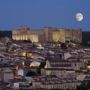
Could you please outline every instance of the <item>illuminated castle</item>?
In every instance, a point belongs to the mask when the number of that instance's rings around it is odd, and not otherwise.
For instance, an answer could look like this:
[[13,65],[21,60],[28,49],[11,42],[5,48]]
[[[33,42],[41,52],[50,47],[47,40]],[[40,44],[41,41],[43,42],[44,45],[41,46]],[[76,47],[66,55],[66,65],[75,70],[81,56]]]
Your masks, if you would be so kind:
[[21,27],[23,28],[17,29],[12,31],[12,39],[15,40],[31,40],[33,42],[43,42],[52,41],[56,42],[60,41],[61,42],[65,42],[67,40],[71,40],[79,42],[82,42],[82,30],[80,29],[73,29],[75,30],[71,29],[65,29],[51,28],[52,27],[40,29],[39,30],[37,29],[32,29],[25,27]]

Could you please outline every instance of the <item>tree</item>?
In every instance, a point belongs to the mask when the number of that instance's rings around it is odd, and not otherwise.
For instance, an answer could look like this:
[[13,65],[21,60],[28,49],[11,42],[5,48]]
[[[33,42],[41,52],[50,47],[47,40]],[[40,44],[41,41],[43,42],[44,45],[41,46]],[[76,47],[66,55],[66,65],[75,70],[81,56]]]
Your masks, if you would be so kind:
[[67,47],[65,43],[62,43],[61,46],[62,49],[67,49]]
[[90,90],[90,80],[86,81],[83,81],[81,85],[77,87],[77,89],[75,90]]

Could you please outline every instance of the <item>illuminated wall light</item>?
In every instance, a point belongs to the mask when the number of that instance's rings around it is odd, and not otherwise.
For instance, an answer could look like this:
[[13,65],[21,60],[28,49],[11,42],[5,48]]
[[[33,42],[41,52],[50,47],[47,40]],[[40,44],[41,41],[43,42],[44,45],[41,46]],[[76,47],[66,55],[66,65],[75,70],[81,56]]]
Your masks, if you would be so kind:
[[25,66],[25,62],[23,60],[22,65]]
[[28,52],[27,57],[31,58],[32,57],[32,53],[29,53]]
[[86,67],[88,68],[89,69],[90,69],[90,65]]
[[21,54],[22,56],[26,56],[26,52],[22,52]]
[[16,68],[15,74],[18,75],[18,65]]

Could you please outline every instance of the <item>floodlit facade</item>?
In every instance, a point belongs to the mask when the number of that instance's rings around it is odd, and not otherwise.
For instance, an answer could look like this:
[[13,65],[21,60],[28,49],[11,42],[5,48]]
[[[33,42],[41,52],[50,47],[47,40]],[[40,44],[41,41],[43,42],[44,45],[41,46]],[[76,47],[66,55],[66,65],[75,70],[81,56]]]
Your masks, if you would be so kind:
[[82,42],[82,30],[80,29],[66,29],[65,32],[65,40],[71,41],[70,40],[78,42]]
[[52,40],[56,42],[60,41],[61,42],[65,42],[65,33],[63,29],[60,29],[56,31],[53,31],[52,36]]
[[82,33],[81,29],[74,29],[76,30],[70,29],[66,29],[52,28],[51,27],[47,28],[39,29],[40,30],[36,29],[34,29],[36,30],[32,29],[26,27],[22,27],[24,28],[17,29],[12,31],[12,39],[15,40],[31,40],[33,42],[45,42],[50,41],[59,42],[57,41],[62,42],[64,42],[68,40],[68,41],[73,40],[71,41],[82,42]]
[[12,39],[15,40],[31,40],[33,42],[38,42],[38,34],[34,32],[32,32],[28,29],[30,28],[23,27],[25,28],[22,28],[15,30],[12,31]]

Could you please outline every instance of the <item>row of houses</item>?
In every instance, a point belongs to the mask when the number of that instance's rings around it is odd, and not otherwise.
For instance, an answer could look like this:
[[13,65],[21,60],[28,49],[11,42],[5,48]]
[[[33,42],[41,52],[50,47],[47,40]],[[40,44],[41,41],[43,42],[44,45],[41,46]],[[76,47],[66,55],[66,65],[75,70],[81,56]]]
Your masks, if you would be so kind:
[[[36,78],[33,82],[33,87],[38,88],[52,89],[66,90],[68,89],[73,90],[71,89],[76,90],[77,86],[78,86],[82,83],[81,82],[73,80],[74,81],[71,80],[70,82],[70,79],[66,79],[68,80],[65,79],[65,80],[56,76],[54,75],[48,75],[50,76],[46,75],[48,76],[41,77],[37,79]],[[65,83],[65,81],[66,81],[66,82]]]

